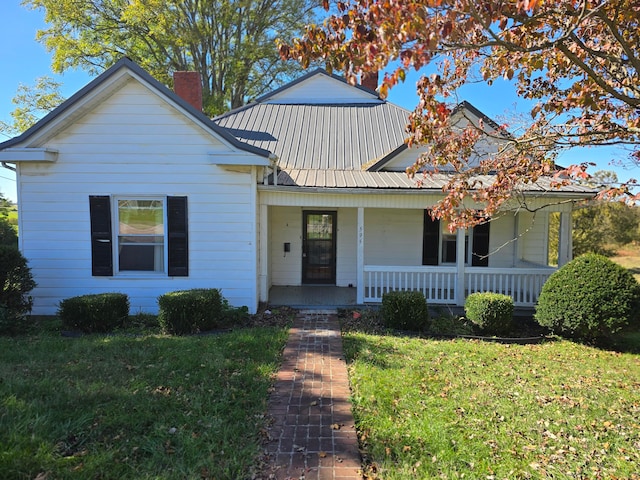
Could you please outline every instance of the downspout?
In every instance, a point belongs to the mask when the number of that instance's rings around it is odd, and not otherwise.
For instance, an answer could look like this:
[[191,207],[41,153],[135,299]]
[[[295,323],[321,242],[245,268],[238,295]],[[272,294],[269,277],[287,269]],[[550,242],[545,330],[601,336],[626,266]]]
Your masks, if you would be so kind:
[[3,161],[1,162],[0,162],[2,166],[3,167],[14,172],[15,172],[18,170],[14,167],[9,165],[7,162]]

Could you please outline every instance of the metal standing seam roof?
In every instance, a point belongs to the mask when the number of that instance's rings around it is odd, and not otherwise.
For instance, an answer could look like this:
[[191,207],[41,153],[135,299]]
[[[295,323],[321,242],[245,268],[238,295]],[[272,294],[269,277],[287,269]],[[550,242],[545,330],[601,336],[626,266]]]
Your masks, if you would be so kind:
[[377,101],[370,103],[338,104],[299,104],[257,103],[214,119],[217,124],[225,129],[239,140],[253,146],[273,152],[279,159],[279,167],[285,169],[323,170],[361,170],[364,165],[385,156],[403,144],[407,135],[405,131],[409,111],[387,102]]
[[[403,172],[382,171],[378,172],[351,170],[330,170],[318,171],[311,169],[287,169],[279,171],[277,182],[278,186],[291,187],[324,188],[360,188],[383,189],[409,189],[434,190],[441,191],[451,177],[445,173],[439,173],[431,175],[418,175],[412,179]],[[535,183],[522,184],[522,191],[536,193],[552,192],[570,194],[574,194],[597,193],[592,189],[581,185],[573,184],[557,188],[552,185],[554,179],[547,177],[543,177]],[[490,185],[495,178],[491,175],[483,175],[474,178],[485,185]],[[422,180],[422,185],[418,188],[418,180]]]

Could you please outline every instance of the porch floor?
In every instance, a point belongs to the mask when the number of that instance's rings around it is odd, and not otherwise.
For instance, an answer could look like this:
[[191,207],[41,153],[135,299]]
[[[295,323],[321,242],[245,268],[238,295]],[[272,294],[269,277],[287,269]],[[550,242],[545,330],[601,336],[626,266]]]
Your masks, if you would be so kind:
[[284,305],[296,308],[318,309],[351,307],[357,305],[357,301],[356,288],[317,285],[312,286],[272,286],[269,292],[269,304],[273,306],[282,306]]

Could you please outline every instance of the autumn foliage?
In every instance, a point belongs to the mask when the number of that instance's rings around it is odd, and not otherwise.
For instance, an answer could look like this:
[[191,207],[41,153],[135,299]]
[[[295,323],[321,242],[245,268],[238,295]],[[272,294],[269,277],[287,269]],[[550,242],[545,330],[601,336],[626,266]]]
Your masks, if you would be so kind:
[[[305,66],[312,60],[324,60],[327,70],[342,71],[352,83],[363,73],[387,69],[378,91],[384,96],[412,70],[428,69],[436,73],[423,76],[417,85],[419,102],[409,119],[407,144],[427,146],[427,151],[407,173],[412,176],[421,174],[422,170],[437,171],[446,166],[454,172],[445,188],[446,197],[435,210],[435,214],[465,225],[475,223],[479,209],[490,215],[521,191],[524,183],[536,182],[543,176],[552,176],[551,188],[563,186],[574,179],[588,179],[587,163],[559,169],[554,161],[559,151],[574,146],[599,145],[628,145],[632,162],[640,165],[640,84],[638,74],[640,63],[640,3],[634,0],[569,0],[561,1],[523,0],[506,2],[495,0],[360,0],[338,2],[333,13],[322,26],[308,26],[303,37],[280,45],[281,57],[297,59]],[[500,78],[513,81],[520,97],[536,102],[527,126],[516,131],[508,127],[463,121],[455,116],[456,90],[467,82],[482,81],[490,84]],[[610,185],[600,196],[624,198],[631,203],[640,199],[627,185]],[[492,151],[478,148],[478,140],[484,133],[494,137],[500,147]],[[495,174],[492,181],[480,182],[480,175]]]

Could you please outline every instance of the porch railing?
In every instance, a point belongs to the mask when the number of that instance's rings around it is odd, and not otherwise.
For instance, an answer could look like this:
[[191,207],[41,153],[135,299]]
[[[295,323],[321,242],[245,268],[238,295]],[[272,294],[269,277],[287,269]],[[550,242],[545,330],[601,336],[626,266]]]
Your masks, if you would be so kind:
[[381,302],[383,293],[398,290],[417,290],[423,293],[428,302],[447,304],[456,304],[456,289],[457,269],[453,267],[436,267],[386,266],[364,265],[364,302]]
[[492,268],[472,267],[465,269],[465,294],[468,295],[472,293],[489,291],[504,294],[512,297],[516,306],[525,306],[530,307],[536,304],[543,285],[555,269],[551,268],[538,268],[526,269],[522,268],[504,269]]
[[[456,305],[457,299],[458,275],[456,267],[406,266],[388,266],[364,265],[364,301],[374,303],[382,301],[382,295],[387,292],[397,290],[414,290],[421,291],[429,303],[450,304]],[[490,291],[512,296],[515,306],[533,307],[536,303],[544,282],[555,270],[551,268],[498,268],[470,267],[464,269],[464,280],[465,296],[475,292]]]

